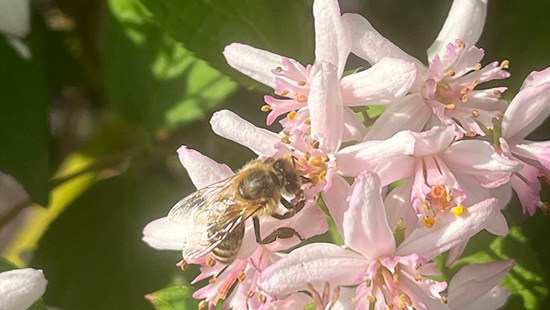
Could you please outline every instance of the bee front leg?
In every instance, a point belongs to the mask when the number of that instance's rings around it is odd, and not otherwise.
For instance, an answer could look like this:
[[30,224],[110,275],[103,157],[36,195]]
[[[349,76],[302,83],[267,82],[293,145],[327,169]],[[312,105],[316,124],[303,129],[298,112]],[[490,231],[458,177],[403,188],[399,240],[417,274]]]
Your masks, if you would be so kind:
[[276,213],[272,214],[271,216],[277,219],[283,220],[286,219],[290,218],[300,211],[301,210],[302,210],[305,205],[305,200],[301,199],[295,204],[293,204],[289,202],[283,198],[281,198],[281,202],[284,207],[289,211],[281,215]]
[[302,241],[304,240],[295,229],[288,227],[280,227],[264,238],[261,237],[260,232],[260,223],[258,217],[253,217],[253,221],[256,240],[257,244],[267,244],[271,243],[275,241],[279,238],[284,239],[293,238],[291,237],[296,236]]

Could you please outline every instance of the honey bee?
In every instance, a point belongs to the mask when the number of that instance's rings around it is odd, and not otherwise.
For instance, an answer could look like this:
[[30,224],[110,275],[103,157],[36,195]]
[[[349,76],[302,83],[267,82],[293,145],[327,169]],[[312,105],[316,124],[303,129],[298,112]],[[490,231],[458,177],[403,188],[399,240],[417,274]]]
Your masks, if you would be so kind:
[[[297,170],[293,158],[289,156],[277,159],[271,158],[252,160],[233,176],[196,191],[178,202],[173,206],[168,215],[169,219],[175,222],[190,225],[190,233],[184,242],[182,254],[185,261],[196,258],[210,252],[215,260],[228,265],[235,260],[242,244],[245,232],[245,221],[252,216],[256,240],[260,244],[268,244],[279,238],[289,238],[296,236],[303,240],[295,229],[288,227],[280,227],[264,238],[260,237],[260,224],[259,217],[270,216],[279,219],[289,218],[302,209],[305,204],[301,187],[302,179]],[[276,213],[280,202],[288,211],[283,214]],[[294,195],[295,204],[287,201],[284,195]]]

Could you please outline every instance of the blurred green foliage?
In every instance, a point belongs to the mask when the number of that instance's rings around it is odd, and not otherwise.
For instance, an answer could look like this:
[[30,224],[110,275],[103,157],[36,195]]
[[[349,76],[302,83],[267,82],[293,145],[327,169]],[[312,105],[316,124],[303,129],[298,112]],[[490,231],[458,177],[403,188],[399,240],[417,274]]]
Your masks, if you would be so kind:
[[[11,174],[22,183],[34,201],[48,209],[22,230],[16,243],[6,250],[15,261],[30,250],[35,250],[29,266],[43,269],[49,282],[44,298],[45,304],[67,309],[153,309],[187,309],[193,290],[183,286],[193,278],[193,272],[182,272],[175,265],[181,257],[179,253],[154,251],[141,241],[141,231],[147,222],[165,215],[174,202],[194,190],[174,154],[177,147],[184,144],[236,169],[254,156],[251,151],[215,136],[207,121],[214,110],[228,108],[259,126],[265,127],[265,115],[259,111],[263,94],[271,91],[230,68],[221,54],[224,47],[233,42],[240,42],[296,59],[305,64],[312,63],[314,46],[311,1],[279,0],[196,0],[192,1],[170,0],[51,0],[34,2],[32,31],[25,41],[33,54],[31,62],[22,61],[4,41],[0,40],[1,75],[0,92],[0,170]],[[486,50],[486,61],[509,59],[512,78],[501,83],[510,88],[505,95],[511,99],[528,73],[550,66],[550,4],[545,0],[529,1],[490,1],[485,31],[478,45]],[[465,257],[446,273],[452,274],[463,263],[512,258],[518,263],[504,282],[514,294],[507,309],[549,307],[549,301],[543,302],[550,279],[550,246],[546,239],[550,232],[550,219],[538,214],[528,219],[510,216],[514,234],[504,239],[481,234],[468,246]],[[436,36],[447,14],[451,1],[366,0],[362,1],[341,1],[342,11],[361,13],[383,34],[409,53],[424,61],[426,50]],[[531,136],[534,140],[549,139],[550,124],[549,120]],[[349,70],[367,65],[351,56]],[[48,203],[48,197],[60,197],[66,201]],[[86,182],[72,182],[85,174]],[[76,195],[68,200],[67,192]]]

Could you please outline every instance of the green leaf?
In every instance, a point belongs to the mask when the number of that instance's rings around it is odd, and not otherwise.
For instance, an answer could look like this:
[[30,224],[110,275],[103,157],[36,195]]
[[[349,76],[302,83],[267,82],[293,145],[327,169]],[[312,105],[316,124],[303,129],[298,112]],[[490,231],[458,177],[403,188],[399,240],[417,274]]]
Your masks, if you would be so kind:
[[236,89],[236,84],[185,49],[149,19],[145,10],[136,1],[126,0],[110,0],[109,5],[110,10],[106,41],[105,58],[105,75],[106,91],[110,102],[124,118],[144,125],[149,130],[172,129],[184,123],[201,118],[216,107]]
[[536,256],[522,232],[516,227],[512,227],[509,235],[505,237],[495,237],[487,232],[483,232],[471,239],[461,259],[456,261],[452,269],[456,272],[463,266],[467,264],[481,263],[499,260],[514,259],[516,264],[509,272],[505,278],[502,284],[512,292],[505,309],[538,309],[542,300],[548,293],[548,288],[543,279],[539,262],[537,260]]
[[132,170],[124,176],[118,176],[97,183],[72,203],[67,208],[52,224],[39,243],[31,264],[43,269],[49,281],[49,285],[44,298],[48,304],[67,309],[150,309],[150,305],[145,298],[146,294],[166,285],[174,272],[182,272],[175,265],[181,258],[181,254],[176,252],[162,252],[154,250],[141,241],[143,228],[147,222],[164,215],[172,204],[179,199],[178,189],[163,181],[164,177],[158,176],[159,166],[150,166],[143,170]]
[[314,58],[313,45],[313,30],[311,1],[282,0],[275,1],[265,0],[243,0],[239,1],[207,0],[182,1],[178,0],[140,0],[152,14],[152,18],[159,24],[162,29],[171,33],[176,40],[183,42],[184,46],[214,67],[243,84],[258,86],[255,82],[228,66],[222,54],[224,47],[234,42],[243,43],[281,55],[295,59],[304,64],[312,63]]
[[3,80],[0,84],[0,143],[2,151],[0,153],[0,171],[10,174],[21,183],[33,200],[42,205],[47,205],[50,186],[48,182],[49,175],[48,162],[48,145],[49,141],[48,110],[49,95],[45,81],[44,68],[44,60],[41,56],[41,40],[39,31],[34,31],[26,41],[33,57],[27,61],[21,58],[7,42],[4,37],[0,37],[0,57],[2,64],[0,68],[0,76]]
[[193,298],[192,295],[194,291],[193,287],[183,286],[175,286],[160,290],[151,294],[146,295],[146,298],[154,305],[157,310],[177,310],[198,309],[199,301]]

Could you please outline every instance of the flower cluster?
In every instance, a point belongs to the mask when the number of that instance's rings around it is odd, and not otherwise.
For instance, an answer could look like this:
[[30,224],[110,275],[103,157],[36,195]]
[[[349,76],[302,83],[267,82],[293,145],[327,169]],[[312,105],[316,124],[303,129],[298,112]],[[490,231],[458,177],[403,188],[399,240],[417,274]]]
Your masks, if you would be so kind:
[[[292,59],[239,43],[228,45],[223,53],[231,67],[274,89],[274,94],[265,95],[263,107],[269,126],[278,119],[284,129],[279,133],[256,127],[229,110],[218,111],[210,121],[216,134],[248,147],[261,158],[292,158],[302,179],[303,208],[291,217],[280,219],[261,216],[260,236],[292,228],[293,235],[280,235],[269,243],[258,243],[256,228],[247,218],[241,247],[235,259],[227,263],[218,262],[211,253],[212,247],[180,264],[201,264],[201,273],[194,282],[209,278],[208,283],[193,295],[211,309],[222,301],[225,309],[298,309],[312,302],[320,309],[492,309],[502,306],[510,293],[498,284],[513,264],[512,260],[465,266],[448,282],[433,280],[439,274],[433,260],[442,253],[448,253],[447,264],[452,264],[462,253],[471,237],[483,230],[502,237],[508,233],[508,226],[500,210],[508,203],[513,189],[519,197],[524,212],[533,215],[538,208],[549,209],[541,200],[539,192],[550,176],[550,142],[530,142],[524,138],[550,114],[550,69],[531,73],[511,103],[500,98],[506,87],[482,88],[481,83],[509,78],[508,61],[480,65],[485,52],[475,45],[481,34],[486,14],[487,0],[454,1],[446,21],[437,39],[427,51],[428,66],[404,52],[377,32],[362,15],[341,13],[337,0],[315,0],[313,7],[315,22],[315,63],[301,64]],[[190,244],[199,245],[201,236],[194,234],[196,223],[180,224],[166,217],[152,222],[144,229],[144,240],[156,249],[181,250]],[[182,163],[197,188],[201,189],[232,178],[233,170],[183,146],[178,151]],[[345,244],[311,243],[299,246],[303,240],[328,231],[326,216],[314,203],[322,198]],[[371,64],[368,69],[345,74],[347,58],[351,52]],[[369,106],[385,105],[384,113],[376,117],[369,116]],[[395,240],[395,229],[402,229],[405,237]]]

